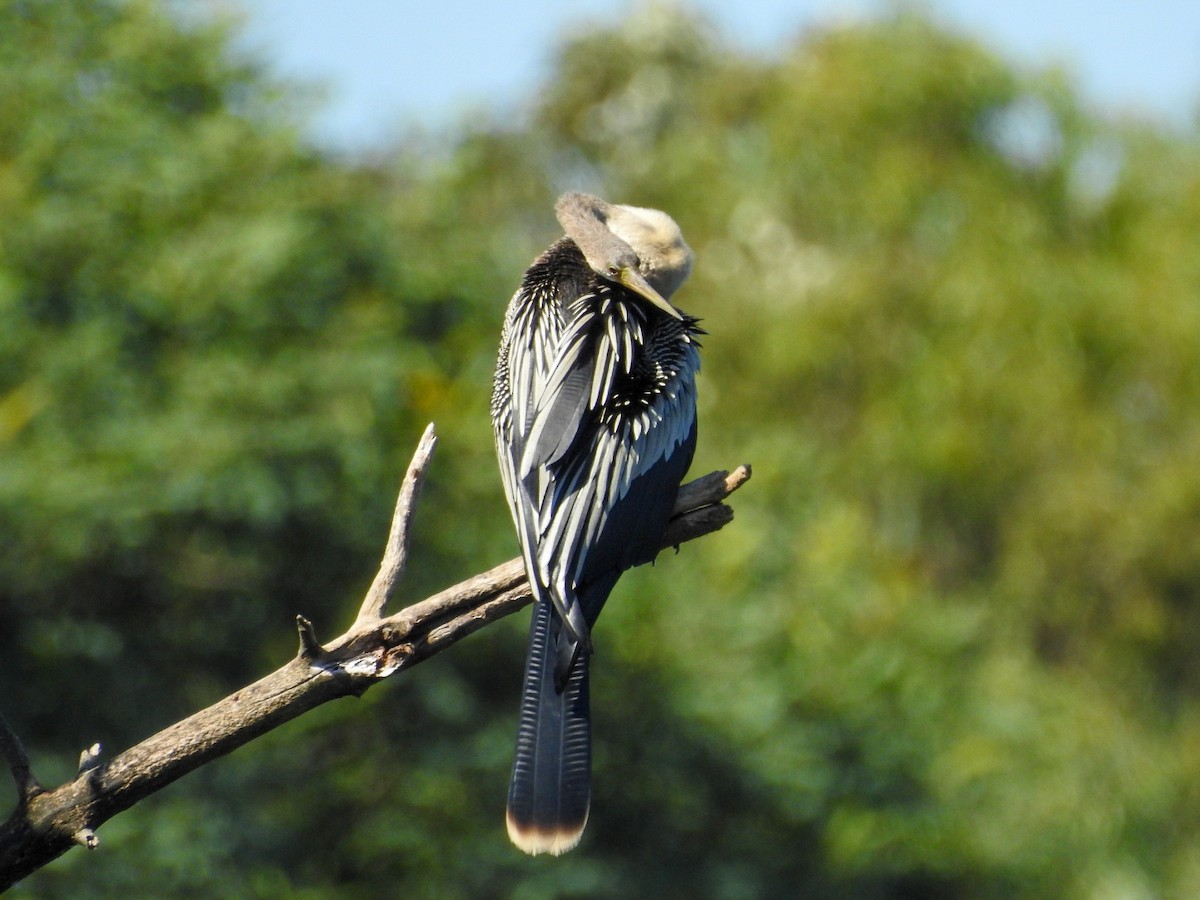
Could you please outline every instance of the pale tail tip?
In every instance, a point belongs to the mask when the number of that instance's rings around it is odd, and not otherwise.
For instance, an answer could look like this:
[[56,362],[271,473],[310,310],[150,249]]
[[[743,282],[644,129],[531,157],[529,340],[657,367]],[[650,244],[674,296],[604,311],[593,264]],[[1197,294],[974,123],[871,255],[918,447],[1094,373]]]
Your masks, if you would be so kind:
[[545,852],[558,857],[576,847],[580,841],[587,819],[577,825],[566,825],[550,830],[519,824],[509,814],[506,818],[507,829],[511,842],[521,850],[530,855],[538,855]]

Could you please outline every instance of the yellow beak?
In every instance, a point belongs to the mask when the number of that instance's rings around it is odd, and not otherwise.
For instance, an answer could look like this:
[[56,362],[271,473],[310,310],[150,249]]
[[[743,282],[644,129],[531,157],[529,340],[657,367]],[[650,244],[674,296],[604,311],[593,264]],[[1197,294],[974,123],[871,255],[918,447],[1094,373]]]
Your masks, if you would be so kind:
[[650,285],[642,275],[630,267],[626,266],[620,269],[618,279],[622,285],[643,297],[652,304],[673,317],[682,320],[683,315],[677,310]]

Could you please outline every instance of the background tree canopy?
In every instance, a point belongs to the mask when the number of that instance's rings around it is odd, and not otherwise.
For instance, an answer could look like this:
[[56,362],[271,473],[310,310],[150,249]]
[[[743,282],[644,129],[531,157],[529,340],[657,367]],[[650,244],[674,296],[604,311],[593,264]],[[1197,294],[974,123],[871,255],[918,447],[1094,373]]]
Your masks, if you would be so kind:
[[492,454],[486,401],[502,309],[524,266],[555,234],[552,199],[568,186],[671,211],[699,257],[679,304],[706,320],[698,472],[752,460],[757,475],[730,530],[626,577],[598,632],[596,799],[584,846],[563,860],[527,859],[508,846],[502,821],[526,625],[507,620],[357,702],[325,708],[210,766],[103,827],[99,852],[73,851],[14,890],[14,896],[373,897],[1139,897],[1200,895],[1200,151],[1197,136],[1099,116],[1054,72],[1025,72],[915,13],[809,32],[773,60],[739,55],[697,16],[649,6],[624,25],[572,37],[521,123],[478,122],[402,142],[376,163],[326,158],[303,142],[298,93],[231,49],[232,25],[188,18],[149,0],[11,0],[0,7],[0,706],[28,743],[43,782],[67,779],[83,745],[121,749],[276,666],[295,649],[289,619],[302,611],[327,635],[347,623],[374,570],[401,471],[425,422],[436,421],[443,440],[418,517],[409,599],[516,554]]

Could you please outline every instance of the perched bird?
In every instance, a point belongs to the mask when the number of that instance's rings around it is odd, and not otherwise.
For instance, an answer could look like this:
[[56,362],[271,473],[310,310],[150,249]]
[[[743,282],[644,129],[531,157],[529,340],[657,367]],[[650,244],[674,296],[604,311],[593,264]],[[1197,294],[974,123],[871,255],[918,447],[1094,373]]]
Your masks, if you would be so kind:
[[502,477],[535,600],[526,666],[516,752],[507,805],[508,834],[525,852],[562,854],[578,844],[589,813],[591,746],[588,689],[590,631],[622,571],[654,558],[696,443],[695,376],[699,368],[697,320],[677,310],[668,300],[689,274],[693,256],[674,220],[662,211],[612,204],[585,193],[567,193],[558,200],[555,214],[566,233],[532,263],[506,310],[491,409]]

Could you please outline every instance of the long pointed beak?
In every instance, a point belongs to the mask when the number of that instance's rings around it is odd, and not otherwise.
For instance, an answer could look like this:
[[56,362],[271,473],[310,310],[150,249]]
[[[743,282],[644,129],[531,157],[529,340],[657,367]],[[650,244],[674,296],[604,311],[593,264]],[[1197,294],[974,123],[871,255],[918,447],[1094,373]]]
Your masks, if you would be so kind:
[[619,272],[619,283],[643,297],[652,304],[673,317],[682,320],[684,315],[676,309],[651,286],[641,274],[631,267],[626,266],[621,268]]

